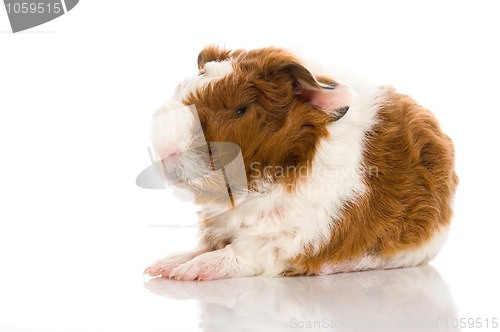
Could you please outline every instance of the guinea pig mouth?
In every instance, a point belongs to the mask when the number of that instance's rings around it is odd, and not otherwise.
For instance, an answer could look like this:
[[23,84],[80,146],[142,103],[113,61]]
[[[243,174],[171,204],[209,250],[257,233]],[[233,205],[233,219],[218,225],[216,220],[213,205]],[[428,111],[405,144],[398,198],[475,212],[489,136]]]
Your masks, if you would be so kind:
[[201,146],[181,153],[177,163],[173,164],[171,158],[164,158],[161,162],[163,172],[168,184],[187,189],[191,191],[202,201],[211,201],[215,203],[220,203],[231,208],[244,198],[248,190],[246,173],[241,151],[237,144],[225,142],[207,142],[207,146]]
[[179,185],[183,186],[187,185],[191,182],[199,184],[205,180],[209,182],[215,177],[223,176],[227,185],[234,187],[239,187],[247,185],[246,173],[240,148],[237,144],[226,142],[207,142],[207,146],[200,146],[166,157],[159,162],[161,166],[164,177],[169,185]]
[[162,159],[162,163],[165,169],[166,168],[175,168],[178,164],[179,163],[181,158],[181,154],[178,152],[173,154],[172,154]]
[[170,155],[164,158],[160,162],[162,173],[168,185],[181,185],[190,181],[208,176],[211,170],[210,165],[210,158],[207,147],[198,147]]

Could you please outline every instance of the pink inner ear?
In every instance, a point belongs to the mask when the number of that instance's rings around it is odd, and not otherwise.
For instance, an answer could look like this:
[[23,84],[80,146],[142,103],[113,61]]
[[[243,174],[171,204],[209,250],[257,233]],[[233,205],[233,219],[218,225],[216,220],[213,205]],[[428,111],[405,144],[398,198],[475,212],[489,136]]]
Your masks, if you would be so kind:
[[342,84],[338,84],[334,89],[332,89],[301,87],[296,92],[298,97],[302,100],[327,112],[333,112],[337,110],[351,105],[352,97],[352,90],[347,86]]

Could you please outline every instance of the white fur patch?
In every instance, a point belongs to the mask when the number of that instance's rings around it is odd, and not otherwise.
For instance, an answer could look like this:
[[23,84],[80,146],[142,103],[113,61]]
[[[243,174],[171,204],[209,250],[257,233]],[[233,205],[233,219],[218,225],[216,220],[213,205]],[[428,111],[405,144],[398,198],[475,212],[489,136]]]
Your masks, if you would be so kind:
[[204,74],[206,77],[215,79],[222,78],[228,75],[233,72],[233,65],[232,61],[228,60],[224,61],[219,61],[221,62],[215,61],[207,62],[204,67]]
[[162,159],[162,151],[168,147],[174,146],[181,151],[187,150],[191,145],[193,141],[193,126],[195,126],[195,117],[193,112],[181,102],[177,100],[173,100],[158,109],[153,116],[151,124],[150,137],[153,146]]
[[209,83],[222,78],[228,75],[233,72],[233,65],[232,61],[228,60],[219,62],[214,61],[206,63],[203,71],[200,75],[196,76],[189,77],[179,84],[176,91],[174,95],[174,99],[184,100],[191,94],[201,90]]

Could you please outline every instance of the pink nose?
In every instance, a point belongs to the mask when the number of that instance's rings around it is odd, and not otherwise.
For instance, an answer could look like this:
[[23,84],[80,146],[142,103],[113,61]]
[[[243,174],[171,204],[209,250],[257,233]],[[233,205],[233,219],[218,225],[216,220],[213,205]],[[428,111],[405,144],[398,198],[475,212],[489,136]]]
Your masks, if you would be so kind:
[[176,147],[168,146],[170,147],[166,147],[159,151],[159,155],[162,161],[163,166],[165,167],[167,172],[177,167],[178,163],[179,164],[181,152],[180,148]]
[[169,147],[165,147],[158,151],[159,157],[162,159],[164,159],[172,157],[176,155],[179,155],[181,151],[180,148],[173,146],[167,146]]

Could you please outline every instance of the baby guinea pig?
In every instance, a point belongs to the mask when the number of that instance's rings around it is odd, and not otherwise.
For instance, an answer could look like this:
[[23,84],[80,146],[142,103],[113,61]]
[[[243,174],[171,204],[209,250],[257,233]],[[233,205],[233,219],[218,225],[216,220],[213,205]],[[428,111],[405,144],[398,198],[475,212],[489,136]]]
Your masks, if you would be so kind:
[[[182,185],[192,191],[200,208],[200,237],[198,246],[194,251],[168,256],[144,270],[146,274],[182,280],[205,280],[250,276],[321,275],[333,273],[414,266],[427,262],[435,257],[445,241],[452,216],[452,202],[458,181],[454,168],[454,150],[451,140],[441,130],[434,116],[408,96],[398,93],[392,87],[376,86],[348,75],[313,73],[290,52],[274,47],[252,50],[227,50],[209,45],[198,56],[199,75],[181,82],[170,101],[156,112],[151,134],[153,145],[159,157],[180,169],[195,171],[208,167],[194,158],[184,160],[178,155],[193,148],[198,118],[206,142],[228,142],[240,147],[246,187],[232,192],[232,207],[223,206],[217,195],[209,195],[217,181],[206,176]],[[182,112],[170,112],[181,107]]]

